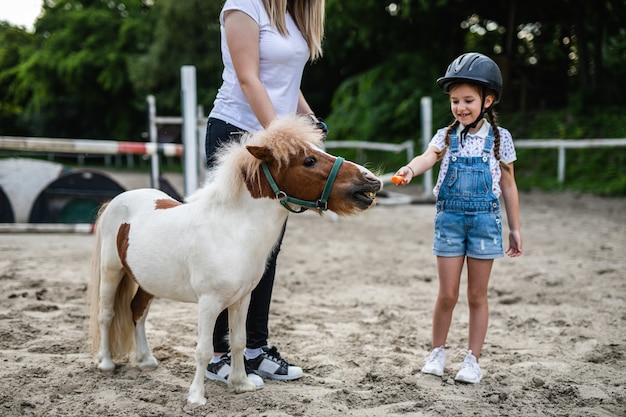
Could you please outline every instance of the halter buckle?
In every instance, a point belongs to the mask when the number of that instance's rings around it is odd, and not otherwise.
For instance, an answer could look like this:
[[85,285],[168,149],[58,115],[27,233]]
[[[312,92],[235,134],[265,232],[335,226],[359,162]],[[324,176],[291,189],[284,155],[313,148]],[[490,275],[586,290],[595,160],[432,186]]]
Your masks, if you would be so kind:
[[316,203],[317,203],[317,207],[319,210],[326,211],[328,208],[328,202],[320,199],[318,199]]

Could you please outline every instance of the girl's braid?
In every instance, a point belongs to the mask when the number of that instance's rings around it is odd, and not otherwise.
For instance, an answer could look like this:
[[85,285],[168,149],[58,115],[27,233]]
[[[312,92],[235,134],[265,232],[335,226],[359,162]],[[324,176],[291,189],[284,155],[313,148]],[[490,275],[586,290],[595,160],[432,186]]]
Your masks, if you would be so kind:
[[492,126],[495,140],[494,141],[494,155],[496,160],[500,161],[500,134],[497,123],[497,115],[495,111],[492,107],[490,110],[486,112],[489,119],[489,121]]
[[458,120],[454,120],[448,127],[446,130],[444,141],[444,150],[443,148],[441,152],[439,152],[439,158],[437,159],[441,160],[445,154],[445,152],[449,146],[450,144],[450,134],[453,130],[457,128],[459,124],[460,124]]

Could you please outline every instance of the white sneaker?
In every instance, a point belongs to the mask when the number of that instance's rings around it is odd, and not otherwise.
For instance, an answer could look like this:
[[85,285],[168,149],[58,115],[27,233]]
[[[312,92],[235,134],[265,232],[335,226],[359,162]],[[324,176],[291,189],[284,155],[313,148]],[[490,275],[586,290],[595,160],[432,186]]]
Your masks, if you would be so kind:
[[433,349],[421,370],[422,373],[428,374],[432,374],[438,376],[443,376],[446,358],[446,354],[443,347],[438,347]]
[[479,365],[475,357],[470,350],[465,357],[461,368],[456,375],[455,378],[456,381],[475,384],[480,382],[482,378],[482,373]]

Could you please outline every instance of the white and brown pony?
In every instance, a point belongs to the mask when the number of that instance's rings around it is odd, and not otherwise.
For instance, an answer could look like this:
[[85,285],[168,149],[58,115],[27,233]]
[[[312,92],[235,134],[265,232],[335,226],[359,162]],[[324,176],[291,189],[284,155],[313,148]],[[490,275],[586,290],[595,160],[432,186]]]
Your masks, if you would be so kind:
[[243,354],[246,338],[245,322],[251,293],[263,274],[267,259],[290,212],[299,212],[309,208],[320,211],[330,210],[340,215],[356,214],[375,204],[375,195],[382,187],[381,180],[364,167],[326,153],[322,148],[322,137],[306,118],[287,116],[275,121],[265,130],[243,137],[241,141],[226,145],[220,153],[213,180],[195,193],[183,205],[157,189],[138,189],[122,193],[101,208],[96,223],[95,244],[89,288],[92,353],[97,354],[98,368],[104,372],[114,372],[113,359],[123,358],[134,350],[136,366],[145,371],[158,366],[145,336],[145,321],[153,296],[198,304],[198,336],[195,354],[196,372],[188,393],[188,403],[205,405],[204,388],[205,370],[213,354],[212,336],[217,315],[228,307],[232,364],[228,385],[236,394],[255,390],[255,385],[248,380],[244,367]]

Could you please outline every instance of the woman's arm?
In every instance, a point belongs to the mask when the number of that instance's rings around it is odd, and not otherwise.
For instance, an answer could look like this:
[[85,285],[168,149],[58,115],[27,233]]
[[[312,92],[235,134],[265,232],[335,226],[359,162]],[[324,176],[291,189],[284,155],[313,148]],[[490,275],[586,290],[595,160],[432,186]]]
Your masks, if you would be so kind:
[[258,24],[248,15],[241,11],[233,10],[225,12],[224,23],[227,42],[234,68],[241,88],[258,120],[265,129],[276,117],[276,112],[268,94],[260,79],[260,57],[259,46],[260,32]]
[[304,115],[313,115],[314,117],[314,113],[305,98],[301,90],[300,89],[299,93],[297,109],[297,114]]
[[328,128],[326,124],[320,119],[315,115],[305,98],[301,90],[300,89],[299,94],[297,108],[297,114],[301,115],[308,116],[310,120],[317,129],[326,137],[328,133]]

